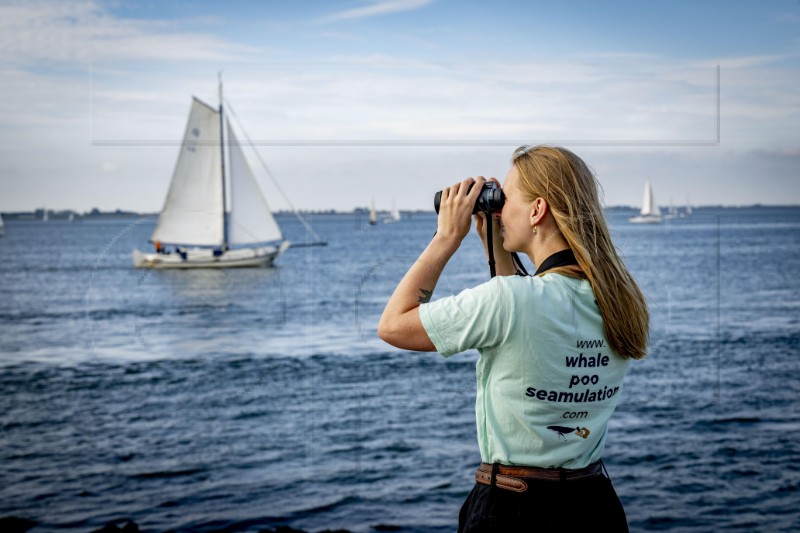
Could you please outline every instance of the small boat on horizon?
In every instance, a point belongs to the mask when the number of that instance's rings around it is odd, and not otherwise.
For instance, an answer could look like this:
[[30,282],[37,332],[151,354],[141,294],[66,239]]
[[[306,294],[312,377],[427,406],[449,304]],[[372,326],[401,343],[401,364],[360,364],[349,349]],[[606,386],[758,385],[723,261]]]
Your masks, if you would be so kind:
[[401,221],[401,216],[399,210],[397,209],[395,200],[393,198],[392,210],[388,218],[384,219],[384,223],[393,223]]
[[376,225],[377,223],[377,212],[375,208],[374,199],[373,199],[371,203],[369,217],[369,224],[372,225]]
[[655,201],[651,185],[649,180],[646,180],[645,189],[640,215],[629,218],[629,222],[637,224],[658,223],[662,221],[660,210]]

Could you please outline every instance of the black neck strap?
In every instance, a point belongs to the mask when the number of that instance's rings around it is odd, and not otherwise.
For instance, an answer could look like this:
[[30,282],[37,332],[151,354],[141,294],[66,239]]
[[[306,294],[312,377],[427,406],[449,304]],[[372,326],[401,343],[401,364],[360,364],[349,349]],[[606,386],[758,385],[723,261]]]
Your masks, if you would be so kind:
[[570,248],[554,253],[544,260],[536,271],[534,276],[541,274],[548,270],[559,267],[571,265],[577,265],[578,263],[572,250]]

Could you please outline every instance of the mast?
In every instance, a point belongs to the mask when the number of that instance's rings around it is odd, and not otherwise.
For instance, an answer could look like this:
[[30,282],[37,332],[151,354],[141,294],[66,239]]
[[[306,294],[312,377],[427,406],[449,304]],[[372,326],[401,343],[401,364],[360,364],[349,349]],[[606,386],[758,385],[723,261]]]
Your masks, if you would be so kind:
[[219,106],[220,128],[220,142],[221,158],[222,202],[223,244],[223,251],[228,249],[228,223],[226,213],[225,161],[224,123],[223,110],[223,94],[222,87],[221,72],[218,72],[219,88]]

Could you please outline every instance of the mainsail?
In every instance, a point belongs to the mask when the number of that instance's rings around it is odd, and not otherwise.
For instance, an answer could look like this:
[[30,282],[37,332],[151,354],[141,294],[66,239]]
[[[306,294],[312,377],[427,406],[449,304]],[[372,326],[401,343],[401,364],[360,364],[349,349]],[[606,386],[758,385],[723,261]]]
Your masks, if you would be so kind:
[[176,244],[200,246],[221,246],[224,241],[224,225],[223,186],[221,161],[219,112],[194,97],[185,132],[181,151],[175,166],[169,192],[150,241],[166,244]]
[[231,209],[229,229],[229,239],[231,244],[249,244],[280,240],[284,239],[281,231],[253,175],[230,124],[227,124],[227,138],[229,146],[229,168],[231,199]]

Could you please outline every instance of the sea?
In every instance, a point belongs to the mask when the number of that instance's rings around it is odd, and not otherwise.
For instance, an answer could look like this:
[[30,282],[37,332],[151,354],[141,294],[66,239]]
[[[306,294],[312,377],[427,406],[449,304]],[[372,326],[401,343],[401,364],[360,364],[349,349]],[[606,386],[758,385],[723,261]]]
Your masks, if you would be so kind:
[[[474,421],[476,351],[450,356],[397,350],[376,338],[377,323],[389,294],[437,230],[434,213],[404,213],[401,222],[369,226],[366,214],[319,214],[304,217],[328,246],[304,246],[316,240],[293,214],[277,216],[286,237],[295,243],[271,268],[181,271],[136,270],[132,266],[132,249],[147,250],[156,219],[60,221],[8,221],[0,246],[0,517],[30,519],[33,532],[89,532],[121,519],[133,520],[142,531],[253,532],[285,526],[311,532],[341,529],[351,531],[452,532],[480,461]],[[634,210],[610,209],[606,213],[617,248],[648,298],[652,319],[648,357],[631,365],[619,406],[610,423],[604,461],[626,511],[631,531],[800,531],[800,207],[756,207],[695,209],[692,214],[653,225],[628,224]],[[472,232],[445,270],[433,297],[447,296],[490,279],[478,237]]]

